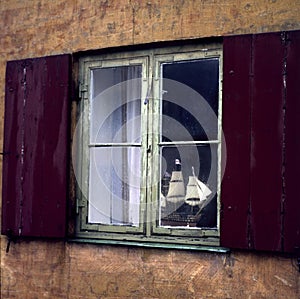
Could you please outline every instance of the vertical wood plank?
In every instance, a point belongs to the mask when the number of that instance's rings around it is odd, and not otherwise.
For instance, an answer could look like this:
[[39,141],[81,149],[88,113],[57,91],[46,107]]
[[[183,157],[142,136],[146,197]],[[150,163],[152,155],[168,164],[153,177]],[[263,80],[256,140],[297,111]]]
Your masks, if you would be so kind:
[[42,181],[43,173],[42,165],[43,165],[42,153],[43,145],[43,137],[44,99],[44,93],[43,89],[45,73],[46,70],[43,70],[43,60],[39,58],[37,59],[27,60],[25,102],[24,113],[25,117],[24,132],[24,153],[25,157],[24,162],[23,202],[22,213],[23,218],[22,225],[22,236],[35,236],[39,235],[39,231],[43,231],[43,226],[40,206],[43,199],[41,195],[44,186]]
[[287,33],[287,48],[286,65],[287,69],[286,82],[286,132],[285,155],[285,192],[284,237],[284,250],[290,252],[294,252],[296,248],[300,248],[300,196],[299,189],[300,167],[300,133],[299,129],[300,111],[300,31],[295,31]]
[[22,122],[23,113],[24,81],[23,63],[19,61],[11,61],[7,63],[6,74],[5,103],[4,135],[3,156],[2,196],[2,221],[1,230],[2,234],[7,234],[18,235],[21,222],[21,215],[18,211],[20,210],[22,202],[21,186],[22,168],[21,170],[22,133],[22,129],[20,125]]
[[282,189],[283,131],[283,81],[284,49],[282,42],[280,33],[273,33],[271,34],[261,34],[253,36],[253,72],[251,120],[251,214],[252,248],[259,250],[280,250],[281,246],[281,211]]
[[[69,134],[70,128],[70,109],[71,61],[70,56],[65,55],[46,59],[48,72],[47,73],[45,93],[47,97],[44,108],[46,112],[44,115],[45,128],[44,147],[44,153],[43,160],[46,162],[44,167],[48,170],[44,178],[44,185],[43,194],[46,201],[46,206],[54,197],[56,202],[51,204],[52,208],[50,210],[43,209],[44,213],[44,219],[47,219],[45,230],[47,235],[57,235],[59,232],[61,237],[65,236],[66,232],[66,214],[69,186],[69,172],[70,150],[70,138]],[[58,216],[60,221],[55,222],[55,225],[49,226]],[[53,183],[49,184],[49,178],[56,178]]]
[[224,76],[223,83],[223,130],[226,142],[227,154],[226,168],[222,182],[221,195],[221,245],[226,247],[237,248],[248,248],[248,208],[250,188],[250,99],[250,91],[249,78],[251,62],[251,35],[243,35],[245,36],[224,37],[223,49],[224,61],[223,72]]
[[27,76],[27,87],[25,139],[25,147],[26,159],[24,164],[25,174],[24,180],[23,231],[23,235],[50,237],[64,237],[66,228],[66,208],[68,185],[68,162],[69,140],[68,136],[69,120],[69,91],[70,69],[70,57],[67,55],[42,58],[31,60]]

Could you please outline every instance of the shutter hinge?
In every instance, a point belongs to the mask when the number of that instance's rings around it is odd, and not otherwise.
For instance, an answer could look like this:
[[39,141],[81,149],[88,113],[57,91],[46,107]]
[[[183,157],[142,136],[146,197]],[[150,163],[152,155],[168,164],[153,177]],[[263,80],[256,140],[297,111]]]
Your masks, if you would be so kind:
[[7,231],[7,240],[6,253],[8,253],[10,248],[10,247],[12,240],[15,244],[16,242],[16,238],[17,240],[16,236],[14,236],[12,231],[13,230],[9,229]]
[[88,91],[88,85],[86,84],[80,83],[79,86],[79,97],[83,99],[86,99],[86,95]]
[[81,199],[76,198],[76,214],[79,214],[79,209],[85,207],[85,205],[84,201],[80,200]]
[[0,155],[4,155],[3,156],[10,154],[10,152],[0,152]]

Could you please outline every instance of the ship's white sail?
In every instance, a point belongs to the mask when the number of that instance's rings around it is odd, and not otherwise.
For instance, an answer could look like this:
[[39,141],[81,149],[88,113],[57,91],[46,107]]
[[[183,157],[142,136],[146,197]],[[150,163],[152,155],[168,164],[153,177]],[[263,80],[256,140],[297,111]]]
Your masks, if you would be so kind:
[[175,203],[182,202],[184,201],[185,195],[185,188],[183,180],[183,176],[181,171],[173,171],[171,177],[171,179],[169,185],[169,189],[166,198],[167,201]]
[[198,205],[200,204],[209,197],[212,192],[205,184],[195,177],[193,176],[189,176],[189,179],[186,192],[185,201],[188,204],[192,206]]
[[192,206],[201,205],[207,199],[208,199],[212,192],[208,186],[206,185],[196,177],[194,172],[194,168],[192,166],[192,171],[193,175],[189,177],[189,181],[188,181],[186,193],[185,200],[186,203]]

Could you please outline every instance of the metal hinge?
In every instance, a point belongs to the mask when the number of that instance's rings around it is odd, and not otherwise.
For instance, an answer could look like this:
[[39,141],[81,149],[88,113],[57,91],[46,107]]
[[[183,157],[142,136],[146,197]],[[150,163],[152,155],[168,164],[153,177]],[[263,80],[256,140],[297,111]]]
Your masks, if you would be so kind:
[[86,97],[86,95],[88,91],[88,85],[86,84],[80,83],[79,86],[79,96],[81,99],[85,99]]
[[85,205],[84,201],[83,201],[80,199],[76,198],[76,214],[79,214],[79,209],[85,207]]
[[13,235],[13,231],[10,229],[8,229],[7,232],[7,240],[6,253],[8,253],[10,248],[11,242],[17,243],[16,242],[17,237]]

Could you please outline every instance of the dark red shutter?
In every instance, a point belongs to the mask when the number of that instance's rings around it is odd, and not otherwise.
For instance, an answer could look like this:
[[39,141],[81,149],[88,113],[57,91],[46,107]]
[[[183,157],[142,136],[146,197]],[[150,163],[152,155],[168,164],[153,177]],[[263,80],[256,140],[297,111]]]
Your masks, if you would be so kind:
[[64,237],[66,232],[66,208],[68,184],[68,164],[69,140],[68,131],[69,125],[69,99],[71,62],[70,55],[55,56],[7,62],[6,81],[3,165],[3,184],[2,233],[22,236]]
[[[224,38],[223,118],[223,128],[225,136],[227,149],[227,164],[222,184],[221,239],[222,246],[234,248],[252,249],[274,251],[293,251],[295,246],[299,243],[299,219],[294,212],[299,206],[299,200],[295,198],[295,181],[294,174],[299,174],[299,162],[297,162],[295,146],[297,142],[297,131],[294,127],[300,111],[297,101],[299,92],[299,59],[292,58],[296,52],[296,46],[292,46],[293,42],[299,46],[299,34],[296,42],[294,34],[286,33],[269,33],[254,35],[234,36]],[[294,78],[289,80],[285,72],[290,69]],[[287,233],[287,224],[295,228]],[[296,163],[288,167],[290,159]],[[289,111],[289,105],[294,106],[293,112]],[[294,240],[293,246],[289,245],[290,240]],[[288,210],[294,218],[287,215]],[[298,66],[291,66],[298,61]]]

